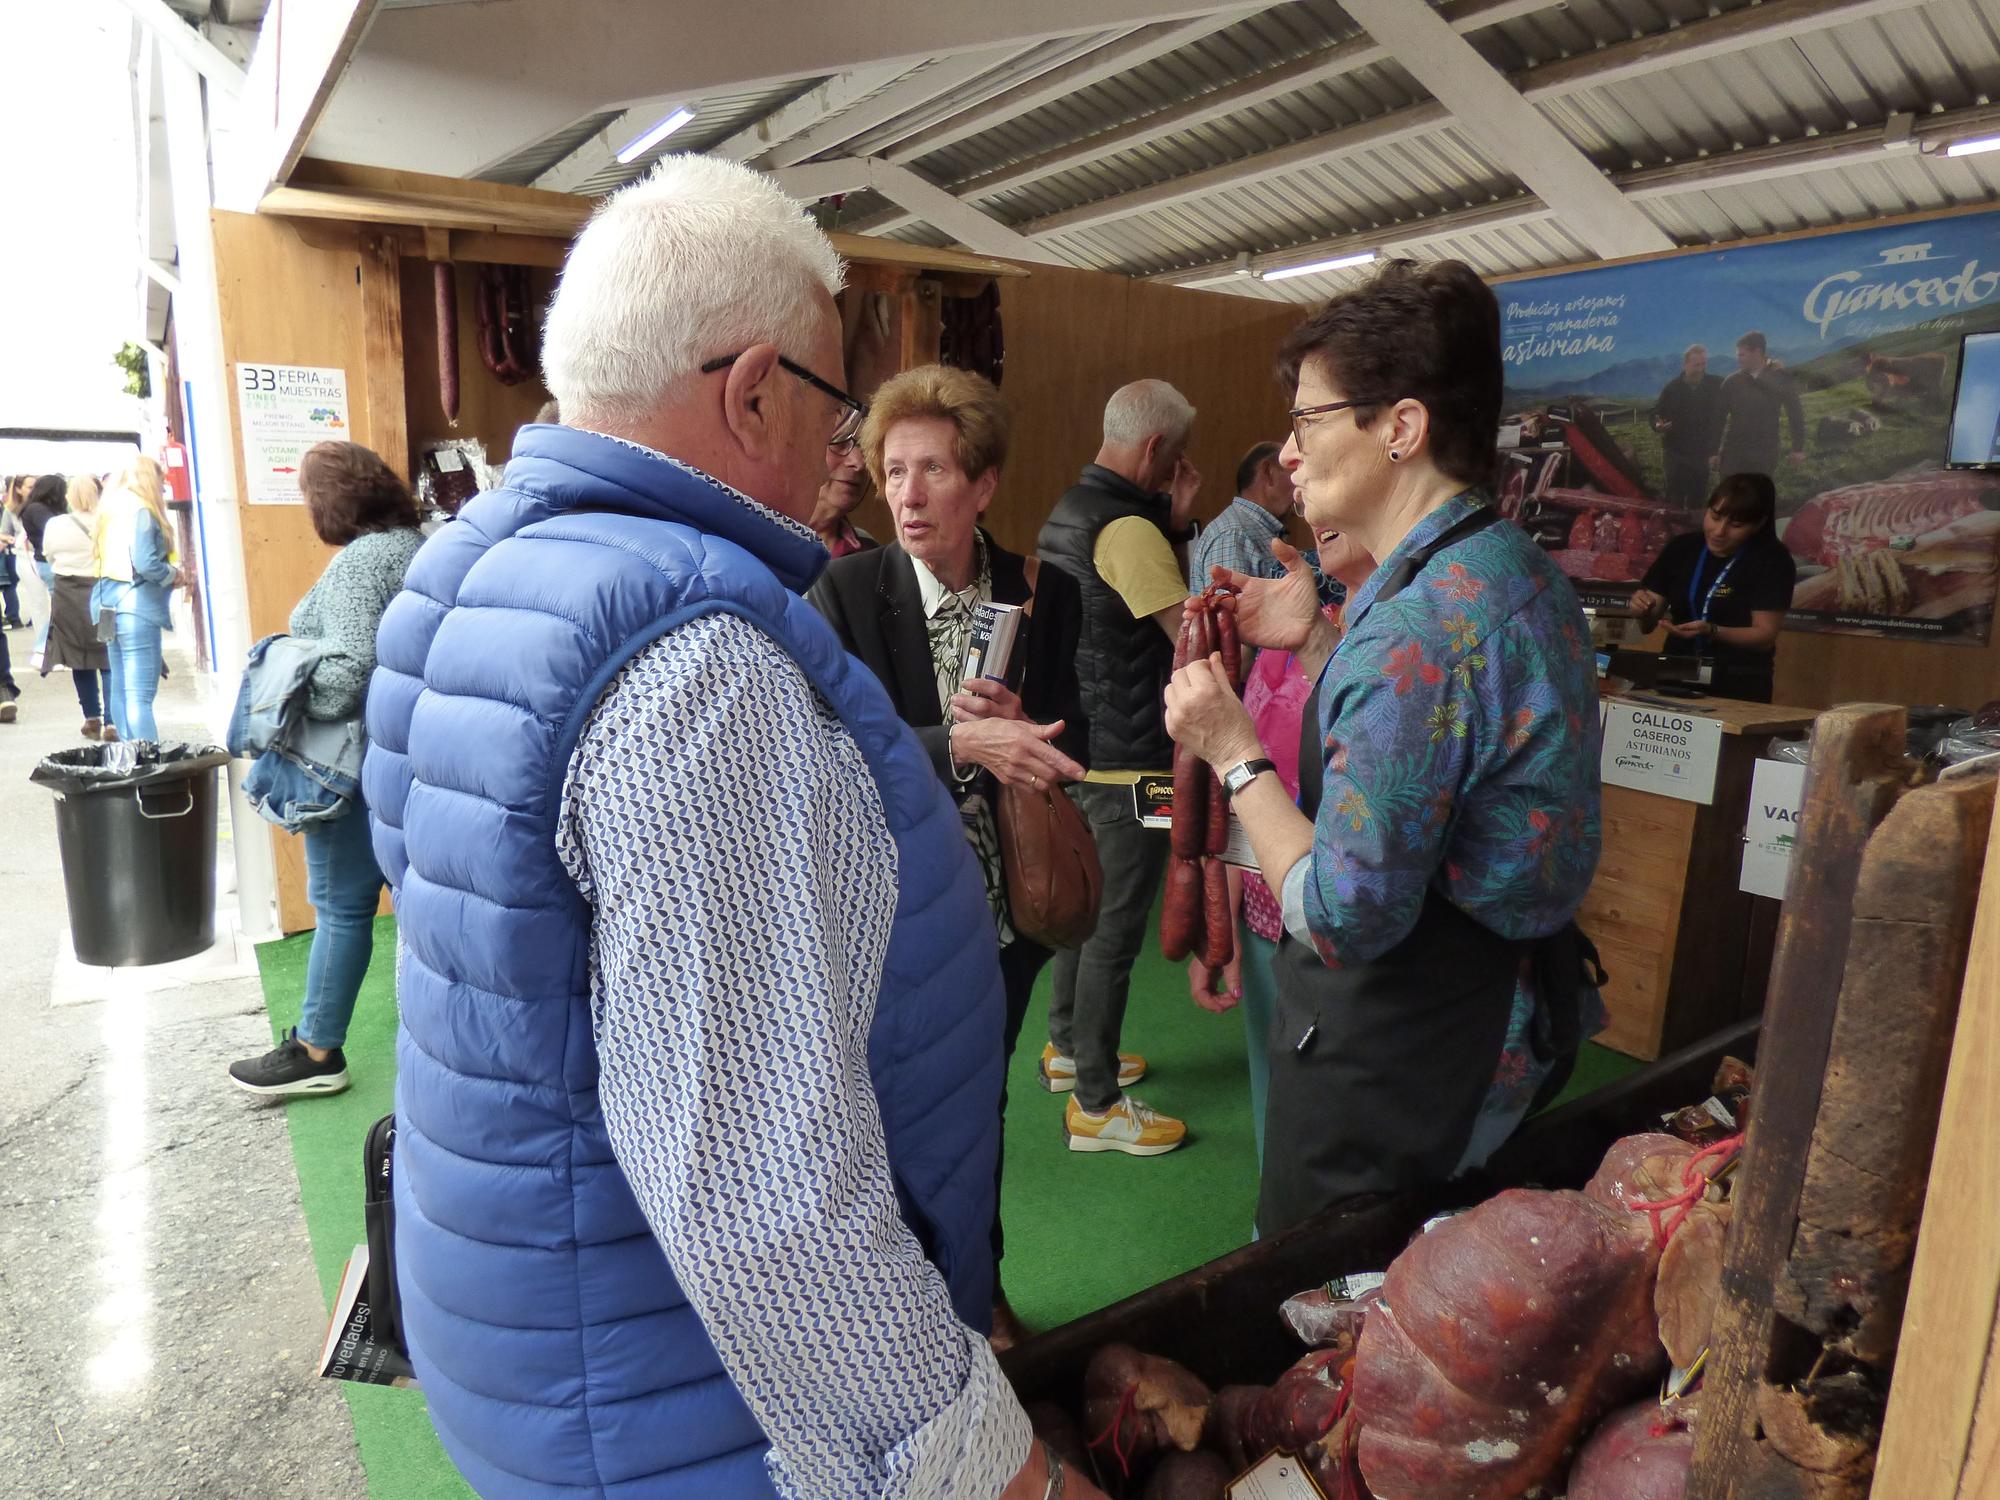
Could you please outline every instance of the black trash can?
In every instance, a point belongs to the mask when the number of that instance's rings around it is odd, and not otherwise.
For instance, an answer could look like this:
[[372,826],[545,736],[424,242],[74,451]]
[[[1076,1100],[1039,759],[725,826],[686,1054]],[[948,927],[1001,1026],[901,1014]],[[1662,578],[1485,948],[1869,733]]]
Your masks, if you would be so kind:
[[231,758],[220,747],[141,742],[91,746],[58,752],[44,759],[29,778],[55,792],[58,835],[73,943],[79,961],[90,966],[139,966],[169,962],[202,952],[214,943],[217,820],[216,771]]

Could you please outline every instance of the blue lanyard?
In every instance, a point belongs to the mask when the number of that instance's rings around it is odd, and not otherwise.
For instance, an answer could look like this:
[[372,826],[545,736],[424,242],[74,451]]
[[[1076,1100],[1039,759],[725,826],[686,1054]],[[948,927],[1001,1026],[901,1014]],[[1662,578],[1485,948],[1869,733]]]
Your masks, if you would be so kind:
[[1708,548],[1704,545],[1700,550],[1689,588],[1688,601],[1692,618],[1707,621],[1714,596],[1721,587],[1742,555],[1741,549],[1725,563],[1705,596],[1701,596],[1700,603],[1696,603],[1709,554]]

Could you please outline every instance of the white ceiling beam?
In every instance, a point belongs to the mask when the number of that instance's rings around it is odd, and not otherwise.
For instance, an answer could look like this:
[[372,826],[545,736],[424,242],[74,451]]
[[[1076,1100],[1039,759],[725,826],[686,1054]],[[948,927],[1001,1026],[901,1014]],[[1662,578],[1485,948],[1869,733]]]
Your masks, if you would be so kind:
[[224,148],[218,141],[216,180],[218,207],[252,213],[268,191],[288,180],[376,11],[379,0],[275,0],[266,10],[241,93],[237,128]]
[[[1535,101],[1664,71],[1708,54],[1710,48],[1735,51],[1754,44],[1760,33],[1743,18],[1753,18],[1778,35],[1791,38],[1818,24],[1836,25],[1862,18],[1862,13],[1906,7],[1917,0],[1766,0],[1762,5],[1692,22],[1668,32],[1640,37],[1515,73],[1509,81],[1524,98]],[[1449,113],[1427,102],[1230,164],[1093,202],[1019,226],[1030,235],[1065,232],[1181,203],[1206,193],[1249,184],[1332,161],[1356,151],[1421,134],[1450,122]],[[954,189],[963,196],[983,196],[999,190],[981,179]],[[1460,5],[1442,12],[1455,28],[1474,20]],[[870,218],[854,226],[857,232],[882,233],[893,226]],[[1490,15],[1478,24],[1496,24]]]
[[746,162],[826,119],[836,116],[909,71],[909,64],[897,62],[855,68],[829,78],[777,110],[749,124],[707,150],[708,154]]
[[1763,0],[1759,3],[1544,64],[1517,78],[1522,95],[1532,101],[1568,94],[1584,88],[1603,88],[1668,69],[1737,53],[1747,49],[1914,8],[1925,0]]
[[951,145],[1209,37],[1269,8],[1263,3],[1229,8],[1191,21],[1155,23],[1132,32],[1034,80],[1019,84],[981,105],[900,140],[883,154],[893,162],[906,163]]
[[1003,67],[995,69],[972,84],[849,139],[843,147],[851,154],[887,157],[889,147],[917,133],[978,109],[1018,88],[1032,88],[1038,80],[1130,35],[1135,28],[1119,28],[1048,41],[1020,52]]
[[1198,0],[1006,0],[1006,4],[940,4],[933,0],[839,0],[739,6],[711,24],[691,24],[688,6],[640,0],[481,0],[480,4],[384,5],[311,143],[312,154],[354,163],[466,177],[488,169],[597,110],[655,96],[700,99],[822,78],[859,67],[901,61],[912,67],[923,60],[1005,45],[1020,50],[1054,39],[1143,25],[1212,8]]
[[1252,258],[1224,260],[1160,273],[1142,279],[1163,284],[1191,287],[1227,286],[1236,279],[1372,250],[1387,256],[1474,231],[1514,226],[1555,218],[1554,211],[1531,193],[1494,203],[1453,210],[1401,223],[1345,233]]
[[[1387,60],[1387,49],[1363,34],[1273,69],[1268,69],[1180,104],[953,185],[953,194],[971,200],[996,195],[1296,93]],[[1456,31],[1471,32],[1555,7],[1566,0],[1454,0],[1440,10]],[[857,232],[887,233],[911,221],[901,213],[872,217],[855,225]]]
[[1066,264],[1057,255],[967,203],[961,202],[905,166],[879,158],[849,157],[800,164],[771,171],[768,175],[787,192],[805,201],[870,189],[909,210],[918,219],[932,224],[975,253],[1053,264]]
[[762,164],[773,167],[789,166],[837,147],[883,123],[964,86],[1021,53],[1022,48],[1011,44],[943,57],[907,75],[868,98],[778,144],[762,157]]
[[1113,221],[1198,198],[1215,191],[1245,186],[1320,164],[1333,158],[1426,134],[1451,123],[1451,113],[1442,105],[1428,100],[1319,136],[1083,205],[1030,221],[1020,228],[1032,238],[1056,235]]
[[[1614,174],[1611,179],[1633,202],[1659,201],[1692,193],[1751,186],[1764,181],[1881,162],[1887,154],[1888,127],[1875,125],[1829,137],[1809,137]],[[1248,265],[1252,274],[1315,262],[1369,249],[1393,253],[1480,230],[1515,227],[1557,218],[1556,212],[1534,194],[1523,194],[1497,203],[1456,210],[1411,221],[1350,232],[1253,257]],[[1965,108],[1919,119],[1912,138],[1917,148],[1940,147],[1956,139],[2000,129],[2000,105]],[[1225,286],[1242,271],[1242,262],[1234,258],[1155,274],[1145,280],[1181,286]]]
[[245,80],[244,70],[161,0],[116,0],[155,36],[164,49],[196,70],[200,75],[232,97],[241,96]]
[[1343,8],[1394,55],[1399,63],[1462,122],[1475,123],[1481,148],[1564,216],[1567,231],[1597,254],[1611,258],[1673,248],[1673,242],[1642,210],[1627,200],[1588,156],[1524,97],[1516,86],[1426,5],[1410,5],[1407,0],[1347,0]]
[[[891,63],[853,69],[820,82],[811,89],[704,150],[706,154],[743,162],[762,154],[780,142],[847,109],[909,71],[907,63]],[[699,102],[676,96],[654,96],[632,104],[567,155],[540,174],[531,185],[544,190],[574,192],[616,162],[618,152],[676,107],[686,105],[699,111]]]

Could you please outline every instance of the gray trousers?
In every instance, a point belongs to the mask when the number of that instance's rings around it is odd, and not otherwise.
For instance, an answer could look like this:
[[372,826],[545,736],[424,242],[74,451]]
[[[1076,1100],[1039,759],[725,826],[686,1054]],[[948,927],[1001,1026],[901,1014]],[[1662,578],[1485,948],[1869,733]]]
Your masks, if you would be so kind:
[[1134,812],[1133,789],[1127,785],[1080,783],[1067,789],[1093,832],[1103,876],[1102,902],[1097,929],[1080,950],[1061,950],[1054,955],[1049,1037],[1058,1051],[1076,1059],[1076,1098],[1081,1108],[1101,1113],[1119,1098],[1117,1055],[1133,965],[1144,943],[1168,859],[1171,838],[1166,830],[1143,828]]

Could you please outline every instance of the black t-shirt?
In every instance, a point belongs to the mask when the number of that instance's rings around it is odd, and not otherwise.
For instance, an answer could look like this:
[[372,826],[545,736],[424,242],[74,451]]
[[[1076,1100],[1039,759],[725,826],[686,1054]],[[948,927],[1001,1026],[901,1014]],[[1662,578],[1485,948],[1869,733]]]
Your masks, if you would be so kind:
[[[1679,624],[1703,618],[1720,627],[1749,627],[1755,611],[1786,611],[1791,605],[1797,569],[1789,551],[1770,534],[1746,543],[1731,560],[1719,558],[1709,552],[1704,535],[1697,530],[1670,540],[1647,572],[1640,586],[1665,598],[1672,622]],[[1729,696],[1721,679],[1745,677],[1770,679],[1774,653],[1738,648],[1716,639],[1700,640],[1669,636],[1665,648],[1670,655],[1711,655],[1716,662],[1718,695]]]

